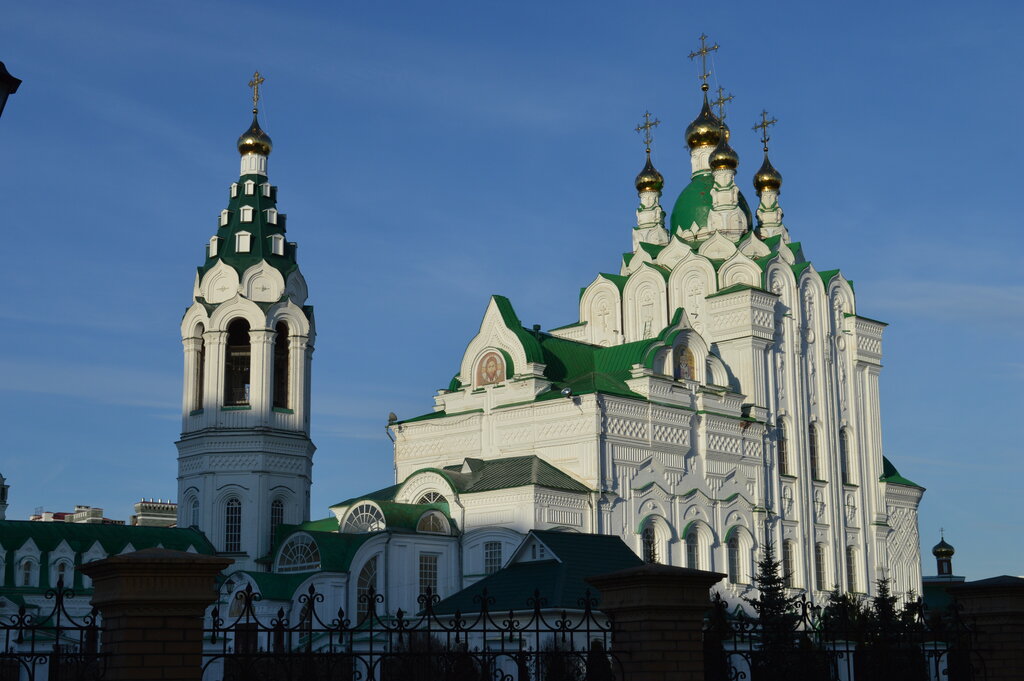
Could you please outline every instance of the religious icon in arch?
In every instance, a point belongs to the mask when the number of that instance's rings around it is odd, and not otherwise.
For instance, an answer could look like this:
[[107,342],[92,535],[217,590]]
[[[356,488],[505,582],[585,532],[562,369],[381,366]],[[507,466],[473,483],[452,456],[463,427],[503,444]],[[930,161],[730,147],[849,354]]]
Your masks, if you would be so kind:
[[481,386],[498,383],[505,378],[505,360],[498,352],[490,351],[483,356],[478,363],[475,382],[477,386]]

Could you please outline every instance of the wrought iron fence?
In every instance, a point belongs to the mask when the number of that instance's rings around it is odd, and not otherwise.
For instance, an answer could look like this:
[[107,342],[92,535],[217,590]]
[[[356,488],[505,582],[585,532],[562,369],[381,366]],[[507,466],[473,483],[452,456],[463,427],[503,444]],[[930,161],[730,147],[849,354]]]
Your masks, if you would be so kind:
[[982,681],[986,678],[984,662],[976,644],[975,630],[955,606],[944,612],[926,612],[920,599],[905,606],[895,618],[871,616],[847,600],[832,606],[820,607],[800,598],[788,611],[766,620],[728,612],[728,604],[716,593],[704,629],[706,681],[778,681],[796,679],[810,681]]
[[420,613],[412,614],[397,610],[392,616],[383,611],[384,596],[371,590],[360,595],[357,617],[351,620],[341,608],[335,613],[323,613],[325,597],[312,586],[298,598],[298,616],[291,620],[282,608],[271,618],[257,616],[256,609],[261,596],[249,587],[235,595],[235,615],[226,621],[216,607],[205,635],[203,678],[207,681],[285,681],[290,678],[309,681],[611,681],[622,678],[621,667],[611,650],[611,621],[595,609],[596,602],[588,592],[575,609],[552,612],[539,592],[525,600],[523,609],[493,612],[494,599],[484,590],[474,598],[475,612],[443,614],[434,611],[439,598],[429,592],[419,597]]
[[95,608],[82,617],[71,616],[67,608],[69,601],[75,598],[75,593],[64,585],[61,577],[56,587],[44,592],[45,601],[52,601],[52,608],[39,608],[20,603],[16,614],[0,615],[0,634],[3,646],[0,652],[0,681],[99,681],[105,672],[106,660],[99,648],[100,628]]

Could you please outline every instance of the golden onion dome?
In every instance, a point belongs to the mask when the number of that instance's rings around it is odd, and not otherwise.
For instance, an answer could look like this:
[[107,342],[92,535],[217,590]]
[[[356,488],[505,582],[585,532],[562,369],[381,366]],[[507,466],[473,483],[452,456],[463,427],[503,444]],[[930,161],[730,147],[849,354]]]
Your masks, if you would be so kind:
[[[711,170],[718,170],[727,169],[734,170],[738,167],[739,159],[737,154],[728,143],[728,135],[726,134],[720,134],[720,140],[715,148],[711,153],[708,160]],[[722,125],[723,133],[725,129]]]
[[770,189],[777,192],[781,189],[782,179],[781,173],[774,168],[770,162],[766,151],[763,163],[754,176],[753,183],[757,194],[761,194],[765,190]]
[[239,152],[243,155],[252,154],[259,154],[265,156],[269,155],[272,149],[272,141],[269,135],[261,129],[254,111],[254,116],[253,121],[248,130],[239,137],[237,144]]
[[941,539],[939,543],[933,547],[932,552],[935,557],[940,558],[950,558],[954,555],[955,551],[954,547]]
[[705,94],[702,108],[698,116],[687,128],[685,134],[687,145],[691,150],[700,147],[713,147],[719,143],[724,128],[726,140],[729,138],[730,132],[728,128],[712,111],[709,103]]
[[661,192],[664,185],[664,179],[661,173],[654,167],[648,154],[645,166],[637,176],[635,181],[635,185],[638,192],[651,191]]

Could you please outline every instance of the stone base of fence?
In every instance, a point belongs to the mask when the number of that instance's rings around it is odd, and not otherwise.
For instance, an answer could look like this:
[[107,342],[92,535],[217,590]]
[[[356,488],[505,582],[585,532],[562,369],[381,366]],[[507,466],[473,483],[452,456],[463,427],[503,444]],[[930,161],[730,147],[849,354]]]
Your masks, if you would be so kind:
[[227,559],[163,549],[146,549],[134,553],[119,555],[82,566],[79,570],[92,579],[94,591],[92,602],[101,613],[103,620],[101,643],[107,662],[105,681],[139,681],[150,679],[173,681],[198,681],[201,677],[201,660],[204,610],[217,598],[215,577],[233,561]]
[[973,665],[984,664],[984,675],[975,673],[975,678],[985,678],[989,681],[1020,680],[1024,674],[1024,577],[1000,576],[951,586],[948,591],[963,607],[964,616],[974,620],[970,624],[977,632],[976,647],[978,654],[972,661]]
[[709,588],[724,578],[724,574],[663,565],[649,564],[587,579],[602,594],[598,608],[614,619],[613,647],[622,663],[623,677],[631,681],[704,681],[703,619],[710,606]]

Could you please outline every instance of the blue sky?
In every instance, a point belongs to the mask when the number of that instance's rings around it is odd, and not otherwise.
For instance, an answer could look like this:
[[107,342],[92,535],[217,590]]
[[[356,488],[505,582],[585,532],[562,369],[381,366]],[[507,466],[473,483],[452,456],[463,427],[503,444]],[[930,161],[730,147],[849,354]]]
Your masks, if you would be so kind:
[[707,3],[331,3],[4,3],[0,58],[24,82],[0,120],[0,214],[6,237],[0,280],[6,295],[0,310],[0,407],[4,434],[0,470],[12,485],[10,518],[87,503],[126,519],[138,497],[175,497],[175,440],[180,428],[180,317],[190,299],[193,276],[237,172],[236,137],[249,125],[247,81],[255,68],[266,74],[261,119],[276,143],[269,168],[317,310],[318,340],[314,363],[314,517],[338,500],[392,483],[393,471],[384,425],[389,410],[405,418],[431,410],[433,391],[448,384],[493,292],[509,296],[524,323],[553,327],[576,320],[577,291],[628,251],[643,147],[632,129],[647,108],[661,119],[653,149],[669,205],[689,178],[683,130],[700,108],[696,66],[686,58],[703,30],[719,43],[713,83],[736,95],[728,114],[745,194],[760,157],[752,125],[763,107],[777,117],[771,158],[785,178],[781,200],[789,228],[819,269],[839,268],[856,283],[858,313],[887,321],[882,392],[885,452],[903,474],[928,488],[920,517],[927,575],[940,525],[958,550],[954,567],[971,578],[1024,573],[1020,510],[1024,313],[1017,206],[1024,112],[1016,44],[1024,13],[1019,3],[735,3],[725,10]]

